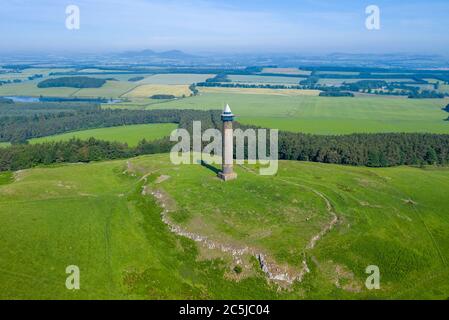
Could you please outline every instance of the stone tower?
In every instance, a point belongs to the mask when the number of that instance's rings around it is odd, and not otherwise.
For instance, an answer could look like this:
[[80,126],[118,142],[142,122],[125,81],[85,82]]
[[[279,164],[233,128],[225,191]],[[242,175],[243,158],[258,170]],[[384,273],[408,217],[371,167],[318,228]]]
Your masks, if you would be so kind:
[[222,154],[222,171],[218,175],[218,177],[225,181],[233,180],[237,178],[237,174],[233,170],[233,126],[232,124],[235,117],[230,108],[227,104],[221,116],[223,123],[223,130],[222,137],[223,141]]

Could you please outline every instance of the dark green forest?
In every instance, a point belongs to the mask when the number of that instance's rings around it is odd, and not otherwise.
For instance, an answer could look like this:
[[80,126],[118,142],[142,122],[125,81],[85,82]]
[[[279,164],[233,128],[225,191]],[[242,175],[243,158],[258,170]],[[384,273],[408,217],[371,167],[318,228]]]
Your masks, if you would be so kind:
[[168,138],[150,142],[141,141],[137,147],[131,148],[124,144],[114,142],[102,141],[91,138],[87,141],[74,139],[64,142],[58,142],[30,145],[14,145],[8,148],[0,149],[0,171],[12,171],[34,167],[40,165],[47,165],[57,163],[75,163],[108,160],[121,159],[133,157],[143,154],[147,154],[164,153],[169,152],[173,144]]
[[177,98],[173,95],[165,94],[155,94],[157,95],[153,95],[149,98],[153,99],[166,100],[173,99]]
[[84,88],[100,88],[106,83],[106,79],[93,78],[89,77],[81,76],[76,77],[70,77],[52,78],[44,80],[38,83],[37,87],[40,88],[61,87]]

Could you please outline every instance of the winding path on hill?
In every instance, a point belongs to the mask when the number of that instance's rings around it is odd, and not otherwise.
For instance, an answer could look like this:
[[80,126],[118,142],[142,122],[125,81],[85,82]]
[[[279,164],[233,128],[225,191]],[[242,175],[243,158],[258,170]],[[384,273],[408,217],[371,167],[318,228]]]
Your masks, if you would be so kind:
[[[325,202],[327,211],[332,218],[331,221],[325,224],[318,234],[314,235],[310,240],[305,249],[299,272],[293,272],[278,264],[270,257],[257,249],[248,247],[237,247],[225,244],[212,240],[205,236],[193,233],[186,230],[169,219],[169,214],[172,210],[168,195],[161,190],[151,188],[147,185],[143,186],[142,195],[150,195],[154,197],[159,206],[163,208],[161,215],[162,220],[174,234],[188,238],[196,242],[200,243],[205,247],[212,250],[214,249],[231,255],[237,264],[241,264],[243,255],[248,254],[256,257],[259,263],[261,270],[266,274],[267,278],[277,283],[290,285],[296,281],[301,282],[306,274],[310,272],[306,257],[305,251],[313,249],[321,238],[331,231],[334,226],[338,223],[339,219],[328,197],[319,191],[310,187],[284,179],[279,179],[279,181],[312,191]],[[245,166],[239,166],[249,173],[258,174],[253,170]],[[147,182],[147,178],[152,172],[143,176],[140,180]],[[128,172],[131,168],[131,165],[128,161]]]
[[[320,232],[311,238],[306,248],[308,250],[313,249],[321,238],[333,229],[332,228],[339,222],[338,216],[333,207],[329,198],[321,192],[311,187],[294,182],[284,179],[278,178],[279,181],[305,189],[309,190],[314,193],[321,198],[322,198],[326,205],[326,209],[329,214],[332,218],[331,221],[324,225]],[[304,257],[302,261],[302,265],[303,267],[300,273],[301,277],[297,280],[301,281],[304,275],[309,272],[309,270],[305,254],[304,252]],[[257,172],[250,168],[240,164],[240,167],[253,174],[257,174]]]

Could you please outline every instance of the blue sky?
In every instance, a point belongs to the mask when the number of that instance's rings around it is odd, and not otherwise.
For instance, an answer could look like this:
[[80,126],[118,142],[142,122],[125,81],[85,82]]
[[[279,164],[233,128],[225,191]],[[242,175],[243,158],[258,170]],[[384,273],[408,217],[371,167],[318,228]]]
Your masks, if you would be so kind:
[[[368,1],[358,0],[226,0],[24,0],[0,0],[0,52],[18,51],[23,52],[41,51],[50,52],[94,52],[136,50],[148,48],[158,50],[179,49],[191,52],[274,52],[324,53],[335,52],[376,53],[394,52],[435,53],[449,54],[449,1],[445,0],[372,0]],[[72,4],[78,5],[81,12],[81,29],[76,31],[68,31],[65,26],[65,7]],[[370,31],[365,28],[365,8],[372,4],[379,6],[381,13],[381,30]]]

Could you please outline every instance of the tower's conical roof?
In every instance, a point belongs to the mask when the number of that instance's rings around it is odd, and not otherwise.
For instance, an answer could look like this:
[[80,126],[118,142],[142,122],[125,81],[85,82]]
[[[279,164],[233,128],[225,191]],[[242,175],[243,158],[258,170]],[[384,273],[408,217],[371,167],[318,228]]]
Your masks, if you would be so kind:
[[222,122],[223,121],[233,121],[235,116],[234,115],[231,110],[228,104],[227,103],[221,115]]
[[226,105],[223,112],[225,114],[232,114],[232,112],[228,104],[226,104]]

